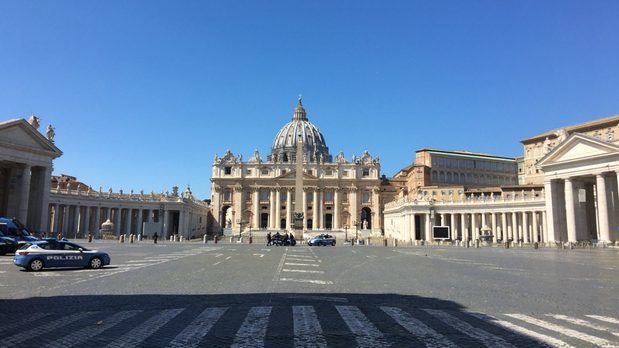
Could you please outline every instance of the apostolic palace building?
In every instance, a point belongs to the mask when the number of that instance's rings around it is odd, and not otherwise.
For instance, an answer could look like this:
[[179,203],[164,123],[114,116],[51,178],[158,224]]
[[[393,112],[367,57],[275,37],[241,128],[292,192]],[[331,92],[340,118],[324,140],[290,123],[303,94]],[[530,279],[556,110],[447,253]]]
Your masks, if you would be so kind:
[[52,176],[53,160],[63,154],[54,141],[54,128],[50,125],[41,134],[38,116],[0,122],[0,216],[16,217],[37,234],[60,234],[71,238],[87,236],[115,238],[124,235],[199,238],[205,235],[260,236],[269,231],[292,231],[295,223],[299,239],[327,231],[341,241],[352,238],[390,241],[401,245],[438,242],[465,245],[484,243],[555,245],[572,245],[595,242],[604,245],[619,242],[619,116],[613,116],[548,131],[523,140],[524,155],[516,158],[467,151],[423,148],[415,152],[414,161],[391,177],[381,175],[379,158],[365,152],[346,158],[341,151],[333,157],[322,132],[310,121],[300,99],[290,120],[276,134],[269,153],[264,157],[257,150],[247,158],[229,151],[214,159],[211,175],[211,200],[199,200],[188,187],[180,193],[176,186],[169,192],[151,193],[94,188],[69,175]]

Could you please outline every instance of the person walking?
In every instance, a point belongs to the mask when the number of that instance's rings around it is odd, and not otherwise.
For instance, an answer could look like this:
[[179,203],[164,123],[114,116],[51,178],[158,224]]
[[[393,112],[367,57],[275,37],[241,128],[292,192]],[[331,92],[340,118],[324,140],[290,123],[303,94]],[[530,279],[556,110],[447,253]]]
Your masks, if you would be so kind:
[[266,237],[267,239],[267,246],[270,246],[272,242],[272,239],[271,234],[272,233],[268,232]]
[[157,235],[156,231],[153,237],[154,244],[157,244],[158,237],[158,233]]

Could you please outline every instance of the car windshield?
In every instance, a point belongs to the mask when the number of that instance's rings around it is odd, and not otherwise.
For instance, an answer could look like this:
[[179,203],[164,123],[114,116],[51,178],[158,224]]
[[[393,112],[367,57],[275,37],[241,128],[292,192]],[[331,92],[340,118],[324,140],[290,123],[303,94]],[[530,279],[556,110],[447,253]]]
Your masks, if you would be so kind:
[[62,244],[64,244],[64,250],[79,250],[81,247],[82,251],[88,251],[88,249],[80,246],[79,245],[67,242],[66,242]]
[[19,247],[19,251],[20,250],[28,249],[31,246],[33,245],[30,243],[26,243],[22,245]]

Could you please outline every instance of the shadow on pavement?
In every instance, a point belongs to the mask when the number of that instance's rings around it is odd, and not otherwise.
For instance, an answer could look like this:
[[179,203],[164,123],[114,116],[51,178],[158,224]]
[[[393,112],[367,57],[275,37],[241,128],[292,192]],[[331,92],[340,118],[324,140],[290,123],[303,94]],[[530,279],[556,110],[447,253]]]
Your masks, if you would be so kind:
[[[295,347],[295,331],[297,343],[323,342],[330,347],[353,346],[398,346],[402,347],[451,346],[478,347],[484,345],[530,347],[545,346],[536,340],[498,325],[491,317],[469,313],[464,307],[455,302],[426,297],[389,294],[300,293],[202,295],[89,295],[42,297],[19,299],[0,300],[2,322],[9,324],[0,326],[1,346],[28,346],[52,343],[58,346],[95,346],[112,343],[121,346],[158,347],[183,342],[180,346],[228,347],[234,343],[247,346],[257,342],[257,346],[276,347]],[[220,317],[207,316],[209,308],[219,308]]]

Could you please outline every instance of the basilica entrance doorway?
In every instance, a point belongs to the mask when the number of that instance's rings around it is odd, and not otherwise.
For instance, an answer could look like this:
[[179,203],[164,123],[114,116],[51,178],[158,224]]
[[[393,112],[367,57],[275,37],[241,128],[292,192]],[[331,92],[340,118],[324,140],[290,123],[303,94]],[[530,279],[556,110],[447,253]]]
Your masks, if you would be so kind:
[[371,209],[368,207],[364,207],[361,211],[361,228],[364,229],[371,229],[372,227],[372,216]]
[[325,229],[330,230],[332,229],[333,221],[333,215],[331,214],[326,214],[325,217]]
[[268,227],[269,218],[269,214],[267,213],[262,213],[260,216],[260,228],[263,229],[267,229]]

